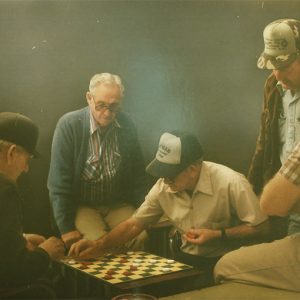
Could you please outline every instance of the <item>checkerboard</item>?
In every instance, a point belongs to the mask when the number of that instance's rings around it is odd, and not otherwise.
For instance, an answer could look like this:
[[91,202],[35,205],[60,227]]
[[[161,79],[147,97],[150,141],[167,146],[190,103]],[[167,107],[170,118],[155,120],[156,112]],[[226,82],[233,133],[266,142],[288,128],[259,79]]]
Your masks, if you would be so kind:
[[109,254],[97,259],[81,261],[77,261],[69,258],[65,258],[61,261],[70,267],[81,271],[111,284],[116,284],[155,276],[159,276],[165,274],[172,273],[193,268],[192,266],[186,265],[179,262],[141,251],[135,252],[128,252],[121,254]]

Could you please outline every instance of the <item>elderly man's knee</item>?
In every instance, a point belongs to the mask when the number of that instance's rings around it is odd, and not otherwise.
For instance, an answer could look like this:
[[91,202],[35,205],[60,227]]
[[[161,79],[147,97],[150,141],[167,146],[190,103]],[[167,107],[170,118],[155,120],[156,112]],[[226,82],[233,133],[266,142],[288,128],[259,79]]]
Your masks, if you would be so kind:
[[237,251],[233,251],[226,254],[219,260],[215,266],[214,271],[214,277],[216,282],[220,282],[228,277],[235,271],[236,267],[237,257],[236,259],[235,252]]

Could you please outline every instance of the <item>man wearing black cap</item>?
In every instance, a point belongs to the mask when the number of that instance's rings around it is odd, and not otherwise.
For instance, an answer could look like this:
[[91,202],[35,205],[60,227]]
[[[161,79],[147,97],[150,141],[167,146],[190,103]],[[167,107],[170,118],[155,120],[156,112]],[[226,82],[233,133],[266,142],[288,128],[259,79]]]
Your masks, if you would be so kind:
[[145,201],[133,216],[133,217],[122,223],[114,230],[103,238],[93,242],[84,240],[73,245],[70,250],[70,254],[82,257],[95,257],[106,251],[113,246],[119,245],[131,239],[148,226],[158,221],[164,213],[181,234],[182,240],[181,252],[177,260],[197,266],[211,268],[221,256],[239,244],[243,239],[257,237],[268,231],[268,224],[267,217],[260,211],[258,201],[250,185],[244,176],[224,166],[203,160],[203,154],[201,146],[195,136],[188,134],[173,132],[175,133],[165,133],[161,136],[156,157],[147,167],[147,172],[160,178],[153,187],[146,197]]
[[[22,230],[21,201],[16,184],[16,181],[20,174],[29,170],[29,160],[39,155],[35,149],[38,137],[38,129],[34,123],[28,118],[20,114],[9,112],[2,112],[0,115],[0,267],[0,290],[26,284],[32,283],[45,274],[48,268],[50,261],[60,258],[64,253],[64,246],[61,240],[53,237],[46,240],[43,236],[35,234],[23,234]],[[35,291],[36,295],[30,295],[32,297],[36,296],[41,297],[46,295],[39,294]],[[24,296],[28,295],[24,291]],[[19,293],[18,297],[23,297]]]
[[[293,19],[280,19],[272,22],[265,27],[263,34],[265,47],[263,52],[259,58],[257,64],[258,68],[272,70],[272,73],[265,82],[263,110],[259,135],[257,141],[256,148],[249,171],[248,178],[252,184],[256,193],[260,194],[264,185],[271,179],[285,161],[300,140],[300,31],[300,21]],[[289,235],[300,231],[300,219],[299,215],[294,214],[290,216],[289,231]],[[285,226],[284,222],[279,227],[276,221],[273,227],[274,238],[279,238],[285,235]]]

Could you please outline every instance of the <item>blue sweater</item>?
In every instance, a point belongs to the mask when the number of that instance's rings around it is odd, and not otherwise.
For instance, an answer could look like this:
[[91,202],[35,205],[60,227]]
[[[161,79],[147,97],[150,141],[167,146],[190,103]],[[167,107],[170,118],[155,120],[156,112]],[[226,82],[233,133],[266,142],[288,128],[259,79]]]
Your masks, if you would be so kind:
[[[80,189],[81,173],[84,167],[87,156],[90,133],[90,117],[89,106],[82,109],[68,113],[61,117],[57,124],[53,137],[50,168],[48,179],[48,188],[55,219],[61,234],[75,230],[74,220],[78,205],[99,205],[99,203],[84,203],[80,195]],[[117,133],[120,151],[122,160],[116,176],[114,188],[110,202],[104,204],[108,205],[119,202],[130,202],[137,207],[142,203],[144,199],[146,186],[145,167],[142,152],[137,137],[135,126],[127,114],[120,112],[116,118],[122,128],[117,128]]]

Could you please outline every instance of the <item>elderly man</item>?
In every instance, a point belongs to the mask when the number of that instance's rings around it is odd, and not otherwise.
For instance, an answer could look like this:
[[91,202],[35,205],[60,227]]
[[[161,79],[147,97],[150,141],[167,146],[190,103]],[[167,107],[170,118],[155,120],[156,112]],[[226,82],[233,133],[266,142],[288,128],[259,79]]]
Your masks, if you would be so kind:
[[[274,70],[265,83],[264,96],[264,100],[260,131],[257,142],[255,153],[253,157],[248,176],[249,180],[253,185],[256,193],[260,194],[265,183],[269,181],[282,165],[293,149],[300,140],[300,32],[300,21],[292,19],[281,19],[268,24],[263,32],[265,48],[257,63],[258,67],[262,69],[269,69]],[[296,215],[291,215],[290,219],[289,230],[290,234],[300,231],[300,218]],[[279,231],[274,237],[280,237],[283,233]],[[278,227],[274,230],[279,230]]]
[[150,225],[157,222],[164,213],[181,233],[182,241],[181,251],[176,260],[211,270],[215,263],[222,255],[231,250],[246,239],[257,237],[268,231],[268,223],[267,218],[259,209],[258,200],[244,176],[224,166],[202,160],[203,155],[201,146],[195,136],[188,134],[176,132],[172,133],[165,133],[161,136],[156,157],[148,166],[147,170],[150,174],[160,178],[148,194],[143,204],[131,218],[123,222],[102,239],[93,242],[82,240],[71,247],[70,254],[82,257],[97,257],[112,247],[126,242],[134,237]]
[[[3,289],[31,283],[44,276],[47,271],[50,261],[58,259],[64,255],[64,246],[62,241],[54,237],[47,239],[40,235],[34,234],[23,234],[22,229],[22,221],[21,208],[22,204],[16,183],[17,178],[24,172],[27,172],[29,168],[29,160],[34,156],[38,156],[35,148],[38,136],[38,130],[35,124],[28,118],[20,114],[9,112],[1,112],[0,117],[0,223],[0,290]],[[24,296],[20,292],[17,296],[21,298],[26,295],[32,297],[49,297],[49,295],[38,294],[36,289],[31,295],[24,291]]]
[[[228,280],[273,287],[293,291],[300,292],[300,234],[298,233],[289,236],[283,239],[268,243],[242,248],[227,254],[217,264],[215,270],[216,279],[220,282]],[[300,215],[300,142],[276,175],[264,188],[261,198],[261,207],[263,211],[269,215],[285,216],[291,213]]]
[[[121,111],[122,98],[124,90],[120,77],[109,73],[95,74],[90,81],[89,90],[86,94],[88,106],[82,109],[65,114],[58,122],[53,138],[50,169],[48,180],[48,185],[55,218],[63,240],[68,248],[83,237],[92,240],[98,239],[122,221],[130,217],[143,199],[145,194],[145,178],[144,163],[135,127],[128,115]],[[145,241],[145,233],[143,233],[127,247],[134,249],[142,249]]]

